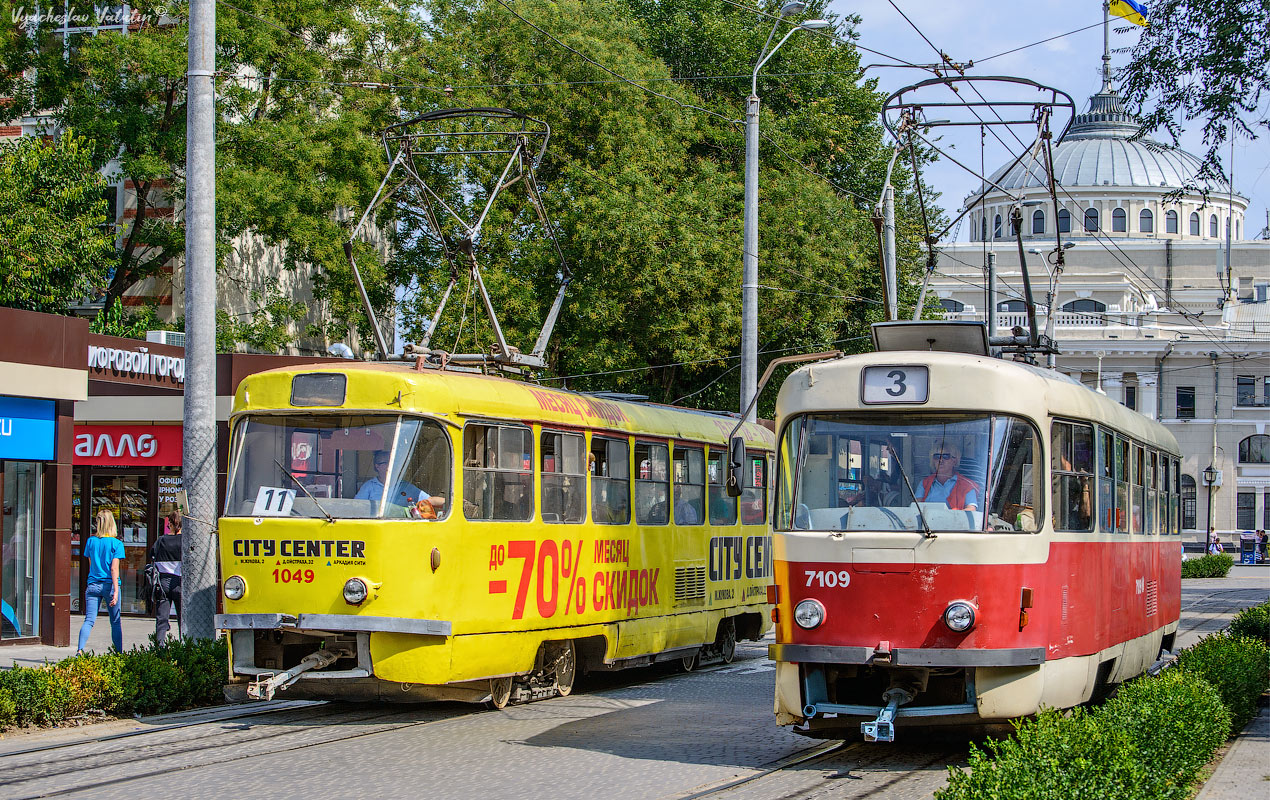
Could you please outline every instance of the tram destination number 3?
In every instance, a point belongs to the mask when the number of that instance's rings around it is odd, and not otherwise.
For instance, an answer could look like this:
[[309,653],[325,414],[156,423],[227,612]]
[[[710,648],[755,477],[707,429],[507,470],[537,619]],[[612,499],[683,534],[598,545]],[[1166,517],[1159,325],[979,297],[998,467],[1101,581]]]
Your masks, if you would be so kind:
[[862,399],[865,404],[922,403],[928,401],[928,367],[911,365],[897,365],[895,366],[870,366],[864,368],[862,376]]

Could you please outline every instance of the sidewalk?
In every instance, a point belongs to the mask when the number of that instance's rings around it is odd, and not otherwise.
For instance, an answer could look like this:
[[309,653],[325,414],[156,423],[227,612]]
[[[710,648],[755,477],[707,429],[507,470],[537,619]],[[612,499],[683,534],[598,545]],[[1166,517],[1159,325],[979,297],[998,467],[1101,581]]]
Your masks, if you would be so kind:
[[[84,616],[80,614],[71,614],[71,646],[57,647],[39,644],[31,645],[0,646],[0,669],[7,669],[13,666],[36,666],[49,662],[54,662],[75,655],[75,645]],[[155,620],[149,617],[141,618],[124,617],[122,621],[124,649],[128,650],[135,646],[148,645],[155,628]],[[100,613],[97,618],[86,649],[98,653],[104,653],[111,648],[111,628],[108,614]],[[169,635],[174,637],[179,631],[177,620],[173,618]]]
[[1247,800],[1252,797],[1265,796],[1267,783],[1270,779],[1270,708],[1262,707],[1259,714],[1237,737],[1218,766],[1196,796],[1194,800]]

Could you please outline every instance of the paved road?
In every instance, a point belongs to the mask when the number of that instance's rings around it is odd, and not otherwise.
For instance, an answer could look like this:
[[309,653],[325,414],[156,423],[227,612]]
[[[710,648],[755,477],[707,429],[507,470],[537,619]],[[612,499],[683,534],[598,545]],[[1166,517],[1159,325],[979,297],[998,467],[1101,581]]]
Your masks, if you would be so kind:
[[[766,643],[743,643],[734,664],[682,675],[670,669],[636,670],[589,681],[575,696],[494,711],[454,703],[407,707],[312,704],[249,716],[152,730],[132,724],[133,734],[119,737],[117,729],[61,731],[0,741],[0,797],[62,796],[133,799],[148,796],[288,798],[300,795],[316,798],[423,796],[433,799],[531,798],[624,800],[628,798],[754,800],[777,798],[927,798],[944,782],[948,767],[964,764],[966,741],[902,741],[892,746],[829,743],[805,739],[772,724],[772,666],[765,659]],[[1270,582],[1258,577],[1184,583],[1182,637],[1188,641],[1223,625],[1235,609],[1270,597]]]

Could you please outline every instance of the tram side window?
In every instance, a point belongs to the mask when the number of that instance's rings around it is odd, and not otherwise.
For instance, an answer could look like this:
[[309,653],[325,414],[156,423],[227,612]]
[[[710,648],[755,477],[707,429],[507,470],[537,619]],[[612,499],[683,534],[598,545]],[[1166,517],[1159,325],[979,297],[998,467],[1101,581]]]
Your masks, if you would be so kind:
[[588,465],[591,476],[592,510],[592,521],[598,524],[628,524],[630,520],[630,492],[628,446],[626,441],[596,437],[592,437]]
[[726,490],[726,452],[719,450],[712,450],[707,458],[708,494],[708,514],[711,525],[723,526],[736,524],[737,519],[737,505],[736,498],[729,497]]
[[1147,450],[1144,461],[1146,471],[1144,483],[1146,487],[1145,516],[1143,532],[1152,535],[1159,535],[1157,509],[1158,511],[1159,494],[1157,490],[1158,463],[1159,455],[1155,450]]
[[1021,420],[998,416],[993,421],[994,452],[991,458],[990,501],[988,521],[991,530],[1038,531],[1043,518],[1045,493],[1041,489],[1042,470],[1036,468],[1036,458],[1041,452],[1034,430],[1029,424]]
[[528,521],[533,513],[532,432],[526,428],[469,423],[464,430],[464,510],[466,519]]
[[1116,524],[1115,531],[1119,533],[1129,533],[1129,487],[1130,443],[1119,436],[1115,437],[1115,472],[1116,484],[1115,497],[1116,507],[1115,520]]
[[1114,461],[1115,441],[1114,433],[1099,430],[1098,467],[1098,498],[1099,528],[1105,532],[1115,531],[1115,512],[1114,495],[1115,473]]
[[1143,522],[1144,518],[1144,450],[1142,446],[1135,444],[1130,444],[1131,457],[1130,482],[1131,500],[1130,533],[1139,534],[1144,532]]
[[635,447],[635,460],[638,471],[635,486],[635,497],[636,519],[638,524],[665,525],[669,520],[669,459],[668,446],[661,444],[637,443]]
[[583,435],[543,431],[541,438],[541,490],[542,520],[547,523],[580,523],[585,521],[585,477],[584,466],[585,441]]
[[748,450],[742,492],[739,501],[739,513],[743,524],[749,525],[762,524],[766,519],[767,479],[768,475],[767,460],[764,454]]
[[705,461],[703,449],[676,446],[673,451],[674,511],[675,525],[699,525],[704,523],[705,493]]
[[1094,472],[1093,431],[1091,426],[1060,422],[1054,422],[1052,426],[1052,452],[1051,469],[1053,473],[1052,490],[1053,522],[1055,531],[1088,532],[1092,530],[1093,516],[1092,512]]
[[1170,518],[1169,527],[1170,533],[1181,535],[1181,495],[1182,489],[1181,484],[1180,461],[1176,459],[1171,459],[1172,483],[1170,495]]

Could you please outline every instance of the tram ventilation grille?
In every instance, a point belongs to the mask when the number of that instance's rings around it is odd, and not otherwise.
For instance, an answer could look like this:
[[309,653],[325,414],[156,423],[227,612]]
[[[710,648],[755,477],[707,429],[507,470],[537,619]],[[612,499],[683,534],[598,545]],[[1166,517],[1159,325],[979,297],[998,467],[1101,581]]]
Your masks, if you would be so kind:
[[1158,581],[1151,580],[1147,582],[1146,589],[1146,614],[1148,617],[1155,616],[1158,611]]
[[1061,609],[1061,624],[1065,627],[1068,623],[1068,586],[1064,585],[1062,588]]
[[676,567],[675,572],[675,600],[677,605],[698,605],[703,604],[706,596],[706,568],[702,566],[694,566],[690,567]]

